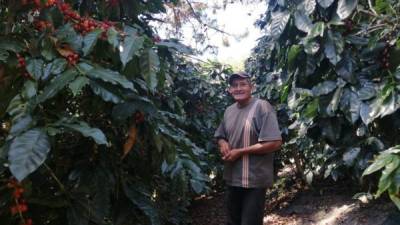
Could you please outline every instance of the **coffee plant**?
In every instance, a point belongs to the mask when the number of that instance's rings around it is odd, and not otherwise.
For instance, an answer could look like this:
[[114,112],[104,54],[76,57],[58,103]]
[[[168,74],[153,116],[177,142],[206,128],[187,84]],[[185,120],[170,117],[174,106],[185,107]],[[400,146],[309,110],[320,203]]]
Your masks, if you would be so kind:
[[[260,90],[259,94],[278,105],[279,118],[286,141],[284,150],[285,160],[294,159],[298,171],[309,183],[316,179],[330,178],[336,181],[340,179],[352,179],[359,182],[363,173],[368,174],[384,168],[378,187],[378,195],[386,191],[400,209],[399,187],[400,189],[398,152],[390,150],[390,155],[383,150],[399,144],[399,137],[400,77],[400,19],[399,15],[400,3],[394,0],[289,0],[271,0],[268,4],[268,9],[264,16],[256,23],[267,32],[260,40],[246,66],[249,72],[255,74]],[[378,154],[373,168],[364,172]],[[388,159],[381,165],[382,158]],[[380,166],[375,166],[378,161]]]
[[211,138],[215,125],[227,103],[224,99],[225,82],[221,81],[231,70],[215,63],[200,66],[187,61],[186,56],[192,53],[190,49],[175,40],[162,40],[153,30],[149,23],[149,15],[165,12],[164,3],[177,5],[178,1],[157,0],[147,1],[110,0],[96,1],[21,0],[0,2],[0,199],[0,224],[68,224],[73,225],[104,224],[187,224],[187,208],[193,196],[210,191],[209,173],[219,174]]

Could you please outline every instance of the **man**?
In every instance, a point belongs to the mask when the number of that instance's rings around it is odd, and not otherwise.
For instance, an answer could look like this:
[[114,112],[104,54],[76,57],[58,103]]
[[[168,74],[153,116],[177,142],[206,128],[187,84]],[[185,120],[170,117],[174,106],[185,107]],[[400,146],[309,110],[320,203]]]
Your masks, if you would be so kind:
[[239,72],[231,75],[229,78],[229,92],[235,101],[235,103],[228,107],[225,111],[223,120],[215,132],[214,136],[217,140],[220,152],[224,161],[224,179],[227,185],[227,199],[228,225],[263,225],[263,220],[266,188],[272,185],[273,181],[273,152],[280,148],[282,141],[276,115],[271,105],[266,101],[252,97],[253,85],[248,74],[243,72]]

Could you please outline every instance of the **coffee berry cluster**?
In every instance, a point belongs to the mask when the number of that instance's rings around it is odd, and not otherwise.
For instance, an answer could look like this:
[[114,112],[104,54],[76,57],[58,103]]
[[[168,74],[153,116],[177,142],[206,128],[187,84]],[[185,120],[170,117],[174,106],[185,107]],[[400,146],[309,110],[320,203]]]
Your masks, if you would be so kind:
[[382,52],[381,58],[381,62],[380,62],[383,69],[389,69],[390,65],[389,61],[390,57],[390,53],[389,55],[390,49],[390,45],[387,43],[385,47]]
[[28,206],[25,199],[24,200],[23,194],[25,190],[22,186],[15,178],[11,178],[7,183],[7,187],[12,190],[13,203],[10,208],[10,211],[12,215],[19,215],[21,219],[21,221],[20,225],[33,225],[32,220],[33,219],[24,217],[24,212],[25,214],[28,210]]
[[93,19],[85,17],[81,17],[77,12],[72,9],[71,8],[69,4],[65,3],[61,3],[58,7],[61,12],[64,16],[65,20],[68,21],[72,22],[74,24],[73,26],[76,31],[84,35],[85,34],[92,31],[97,28],[99,28],[103,30],[102,37],[106,37],[106,33],[108,29],[112,27],[114,25],[110,22],[103,22],[97,21]]

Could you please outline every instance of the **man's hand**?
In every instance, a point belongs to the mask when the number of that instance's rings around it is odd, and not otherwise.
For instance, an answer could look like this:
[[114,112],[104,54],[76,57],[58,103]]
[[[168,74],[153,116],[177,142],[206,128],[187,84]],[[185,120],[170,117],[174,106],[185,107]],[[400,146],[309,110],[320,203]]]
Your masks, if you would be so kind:
[[219,149],[221,154],[223,158],[230,152],[231,148],[229,144],[226,140],[222,139],[219,139],[218,142]]
[[227,153],[229,154],[224,155],[222,159],[225,161],[233,162],[237,160],[238,158],[242,157],[243,153],[241,150],[237,149],[232,149],[232,150]]

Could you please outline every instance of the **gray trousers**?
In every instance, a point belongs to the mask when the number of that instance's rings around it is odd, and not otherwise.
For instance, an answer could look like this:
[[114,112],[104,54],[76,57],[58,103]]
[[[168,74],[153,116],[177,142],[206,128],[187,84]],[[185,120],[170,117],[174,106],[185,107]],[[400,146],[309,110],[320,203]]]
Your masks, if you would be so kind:
[[266,188],[247,188],[227,186],[226,196],[227,218],[227,225],[263,225],[264,210],[266,193]]

